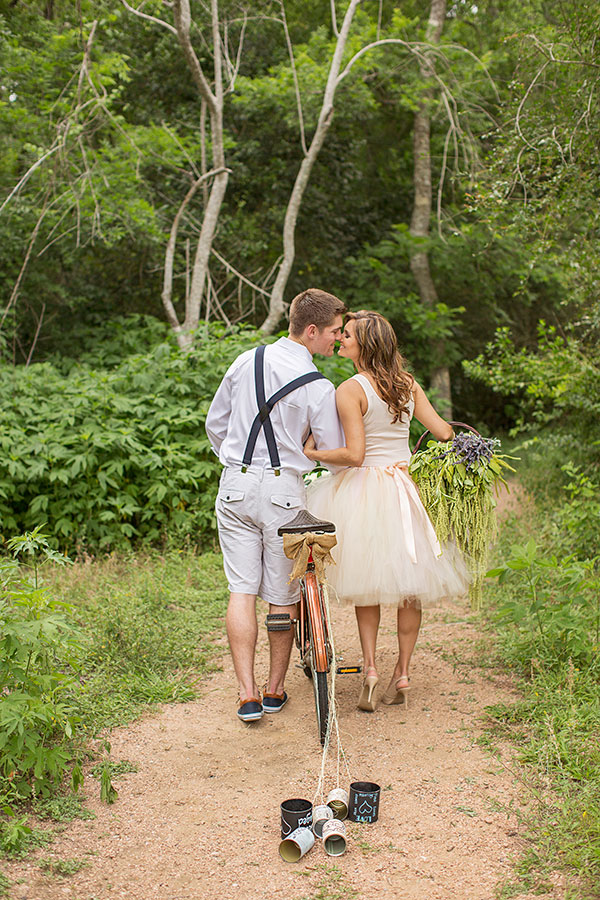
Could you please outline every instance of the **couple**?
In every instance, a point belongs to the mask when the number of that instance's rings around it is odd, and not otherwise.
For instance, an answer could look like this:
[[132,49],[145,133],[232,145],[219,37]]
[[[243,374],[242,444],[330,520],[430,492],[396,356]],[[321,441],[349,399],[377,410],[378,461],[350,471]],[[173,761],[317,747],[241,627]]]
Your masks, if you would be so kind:
[[[281,710],[288,698],[284,688],[294,631],[269,631],[270,673],[261,698],[254,674],[254,656],[257,637],[256,596],[268,603],[270,613],[288,613],[294,619],[299,592],[297,584],[288,585],[292,562],[285,557],[277,529],[305,505],[316,516],[334,521],[337,531],[336,564],[327,574],[341,601],[355,606],[366,673],[359,700],[360,708],[373,712],[378,679],[375,654],[381,604],[397,607],[399,656],[383,701],[390,704],[403,701],[409,686],[409,665],[420,627],[421,608],[466,591],[466,575],[461,563],[441,551],[431,524],[407,471],[410,457],[408,434],[412,414],[441,441],[452,438],[452,427],[437,415],[418,383],[404,370],[391,324],[371,310],[348,313],[341,300],[321,290],[310,289],[295,297],[291,304],[289,335],[263,349],[245,351],[229,368],[213,400],[205,423],[212,448],[224,465],[216,503],[219,536],[230,593],[226,625],[239,691],[238,717],[247,723]],[[350,358],[358,372],[337,389],[315,369],[313,355],[333,356],[336,340],[340,341],[339,356]],[[317,460],[337,474],[316,480],[306,495],[303,476]]]

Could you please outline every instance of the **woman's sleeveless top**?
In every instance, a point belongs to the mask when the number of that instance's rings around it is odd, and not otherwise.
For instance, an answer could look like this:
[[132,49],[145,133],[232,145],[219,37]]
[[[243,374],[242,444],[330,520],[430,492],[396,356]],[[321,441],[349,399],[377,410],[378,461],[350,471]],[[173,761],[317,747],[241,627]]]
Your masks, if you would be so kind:
[[363,417],[365,431],[366,449],[363,466],[383,466],[399,462],[409,463],[411,455],[409,445],[409,428],[414,409],[414,401],[412,394],[408,403],[409,415],[404,415],[401,421],[392,424],[392,416],[386,402],[379,397],[368,378],[361,374],[357,374],[352,377],[357,380],[364,390],[368,401],[368,408]]

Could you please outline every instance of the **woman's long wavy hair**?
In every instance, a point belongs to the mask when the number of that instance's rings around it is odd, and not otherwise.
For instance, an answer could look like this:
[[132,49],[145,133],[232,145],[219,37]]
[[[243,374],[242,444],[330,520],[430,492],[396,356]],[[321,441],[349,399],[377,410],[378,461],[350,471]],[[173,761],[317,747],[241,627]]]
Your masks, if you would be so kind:
[[409,415],[409,402],[415,379],[404,369],[404,360],[398,349],[396,334],[388,320],[378,313],[370,310],[360,310],[347,313],[345,322],[353,321],[355,335],[359,348],[359,366],[373,376],[380,396],[387,404],[394,423]]

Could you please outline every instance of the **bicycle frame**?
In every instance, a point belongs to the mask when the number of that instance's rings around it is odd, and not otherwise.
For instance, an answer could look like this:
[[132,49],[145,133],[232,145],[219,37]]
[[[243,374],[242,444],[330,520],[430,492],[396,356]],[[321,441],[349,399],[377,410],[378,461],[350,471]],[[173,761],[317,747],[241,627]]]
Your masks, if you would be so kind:
[[329,638],[327,616],[319,583],[316,574],[311,552],[309,556],[306,574],[300,579],[301,597],[297,621],[296,642],[305,668],[311,668],[318,672],[328,673],[331,665],[331,652]]

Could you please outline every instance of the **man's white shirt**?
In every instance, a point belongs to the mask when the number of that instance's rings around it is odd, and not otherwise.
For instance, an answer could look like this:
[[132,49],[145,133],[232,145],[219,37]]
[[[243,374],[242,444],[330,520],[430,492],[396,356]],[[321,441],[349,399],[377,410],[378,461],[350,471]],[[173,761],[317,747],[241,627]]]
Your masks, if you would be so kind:
[[[303,445],[311,429],[318,449],[334,449],[346,444],[337,413],[334,386],[326,379],[320,379],[294,390],[275,405],[270,415],[282,469],[302,474],[311,470],[314,465],[303,453]],[[215,395],[206,418],[206,429],[212,448],[224,466],[231,467],[241,466],[250,430],[258,411],[254,373],[255,349],[241,353],[229,368]],[[317,371],[308,348],[285,337],[266,347],[264,361],[265,394],[267,399],[282,387],[305,373]],[[271,465],[263,428],[260,429],[251,465],[268,469]]]

